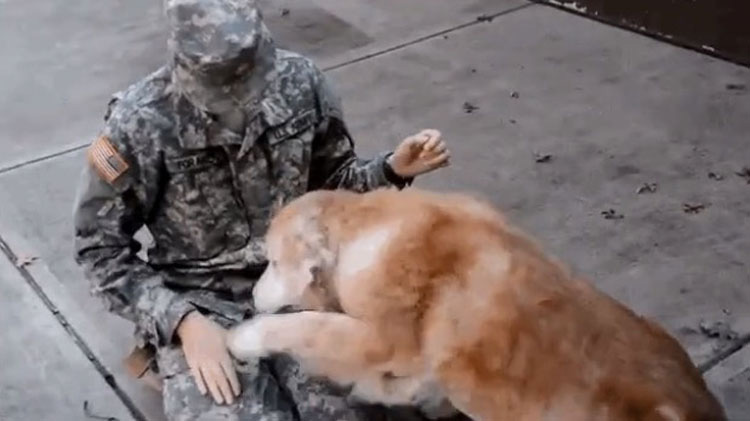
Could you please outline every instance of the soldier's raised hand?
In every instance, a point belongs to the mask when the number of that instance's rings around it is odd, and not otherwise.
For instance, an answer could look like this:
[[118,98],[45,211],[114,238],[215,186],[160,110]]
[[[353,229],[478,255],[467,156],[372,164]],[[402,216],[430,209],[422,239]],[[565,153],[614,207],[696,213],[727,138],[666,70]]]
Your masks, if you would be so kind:
[[450,153],[445,143],[442,139],[440,131],[429,129],[420,132],[403,140],[397,147],[394,152],[389,158],[389,163],[394,172],[400,176],[406,178],[414,177],[449,165]]
[[177,333],[180,338],[187,363],[197,384],[199,390],[204,396],[208,391],[219,405],[225,403],[231,404],[240,393],[240,384],[229,353],[225,344],[226,330],[215,322],[195,310],[186,316],[178,327]]

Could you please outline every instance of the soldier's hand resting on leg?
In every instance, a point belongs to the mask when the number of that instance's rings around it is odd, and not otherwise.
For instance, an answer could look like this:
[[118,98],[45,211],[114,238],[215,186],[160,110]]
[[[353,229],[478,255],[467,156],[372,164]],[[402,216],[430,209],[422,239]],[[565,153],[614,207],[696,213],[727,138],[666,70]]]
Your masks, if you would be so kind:
[[240,384],[229,353],[225,344],[226,330],[222,327],[197,311],[191,311],[177,327],[177,333],[182,343],[182,348],[188,365],[200,391],[204,395],[209,391],[215,401],[219,404],[227,403],[231,404],[240,393]]

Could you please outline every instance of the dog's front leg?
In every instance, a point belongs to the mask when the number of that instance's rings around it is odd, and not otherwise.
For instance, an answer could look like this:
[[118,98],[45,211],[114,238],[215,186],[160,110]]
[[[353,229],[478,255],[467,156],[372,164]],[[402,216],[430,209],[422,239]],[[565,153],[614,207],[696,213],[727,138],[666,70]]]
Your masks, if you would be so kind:
[[[263,357],[278,353],[285,353],[297,360],[310,375],[323,376],[343,386],[353,385],[352,394],[357,400],[388,405],[424,406],[424,393],[428,385],[421,377],[413,362],[409,362],[409,370],[404,370],[403,364],[397,365],[392,359],[396,350],[369,325],[345,314],[307,311],[297,313],[260,315],[231,329],[228,335],[227,344],[231,353],[238,359],[246,359]],[[396,377],[386,371],[394,370],[401,373]]]
[[227,345],[230,351],[236,358],[244,360],[280,353],[288,354],[297,360],[312,374],[325,376],[336,382],[347,384],[355,382],[367,373],[372,373],[375,366],[387,362],[393,354],[393,346],[382,339],[368,324],[344,314],[306,311],[297,313],[260,315],[233,328],[228,332]]

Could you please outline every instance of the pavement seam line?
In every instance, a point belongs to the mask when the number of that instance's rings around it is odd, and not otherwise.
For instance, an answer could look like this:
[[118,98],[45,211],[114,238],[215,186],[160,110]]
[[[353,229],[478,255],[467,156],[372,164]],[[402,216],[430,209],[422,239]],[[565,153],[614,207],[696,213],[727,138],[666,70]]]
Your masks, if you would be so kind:
[[725,360],[741,350],[746,346],[750,344],[750,334],[742,336],[731,346],[714,354],[713,356],[698,366],[699,370],[704,374]]
[[45,155],[22,162],[10,165],[6,167],[0,169],[0,175],[23,167],[44,161],[52,159],[78,151],[87,147],[88,143],[84,144],[75,146]]
[[[371,59],[421,43],[465,28],[489,22],[499,17],[527,8],[538,5],[536,3],[530,2],[499,12],[492,14],[482,15],[483,19],[477,19],[405,42],[388,47],[336,64],[323,67],[322,70],[326,72],[335,70]],[[31,159],[27,161],[9,165],[0,169],[0,175],[34,164],[63,156],[78,151],[87,147],[88,143],[75,146],[63,150]]]
[[417,44],[472,26],[488,23],[497,18],[537,5],[536,3],[531,2],[524,4],[496,13],[483,15],[471,21],[430,34],[422,36],[412,40],[401,43],[358,57],[336,64],[327,66],[322,69],[325,71],[330,71],[339,69],[354,64],[387,54]]
[[657,41],[663,43],[721,60],[736,65],[746,67],[750,66],[750,62],[744,62],[741,60],[730,57],[718,51],[698,47],[683,40],[668,36],[668,34],[659,33],[654,30],[644,28],[624,22],[617,21],[613,18],[606,17],[602,15],[589,13],[565,6],[566,4],[560,4],[547,0],[527,0],[536,4],[549,7],[581,17],[592,20],[601,24],[616,28],[643,36]]
[[0,234],[0,249],[10,261],[19,273],[41,300],[45,306],[49,310],[87,359],[110,387],[136,421],[148,421],[144,415],[131,399],[117,384],[115,377],[104,365],[98,358],[93,351],[86,343],[80,335],[60,311],[33,276],[25,267],[19,266],[19,258]]

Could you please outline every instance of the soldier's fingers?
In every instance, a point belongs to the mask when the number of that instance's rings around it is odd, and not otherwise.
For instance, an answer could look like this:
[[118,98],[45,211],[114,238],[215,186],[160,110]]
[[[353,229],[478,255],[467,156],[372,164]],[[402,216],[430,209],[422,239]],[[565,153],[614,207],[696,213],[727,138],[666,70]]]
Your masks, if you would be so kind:
[[217,385],[221,394],[222,394],[224,401],[228,404],[233,404],[235,396],[232,391],[230,386],[229,381],[222,371],[222,373],[216,375],[217,381]]
[[198,388],[201,394],[205,396],[207,392],[205,381],[199,369],[196,367],[189,364],[191,373]]
[[432,152],[438,154],[442,153],[447,150],[447,145],[442,140],[438,142],[431,149]]
[[437,130],[433,129],[425,129],[419,133],[425,135],[429,138],[440,138],[441,136],[441,132]]
[[241,386],[236,372],[230,359],[227,356],[221,364],[221,368],[228,379],[233,392],[235,396],[239,396],[241,392]]
[[445,143],[441,141],[433,144],[426,145],[423,149],[420,154],[420,159],[429,159],[437,156],[446,151],[447,147]]
[[450,157],[450,153],[448,152],[444,152],[435,158],[428,160],[426,164],[431,167],[436,167],[441,165],[449,161]]
[[202,367],[201,371],[205,377],[208,388],[214,400],[219,404],[223,404],[224,400],[219,388],[217,384],[217,380],[212,371],[206,367]]
[[231,404],[234,399],[229,382],[227,378],[222,369],[218,363],[213,363],[210,368],[212,377],[215,385],[218,390],[219,394],[221,395],[222,401]]
[[414,145],[423,148],[425,143],[429,141],[430,137],[424,134],[420,133],[419,134],[412,136],[413,142]]
[[407,139],[406,143],[408,150],[408,154],[413,157],[420,153],[423,149],[424,140],[418,137],[414,136]]
[[414,149],[418,144],[418,139],[414,136],[410,136],[405,138],[404,138],[399,145],[397,149],[398,150],[405,149],[410,151]]
[[212,373],[216,380],[217,385],[225,401],[229,404],[233,403],[234,399],[234,395],[230,384],[230,380],[223,369],[221,362],[217,362],[212,365]]
[[423,146],[423,150],[428,151],[432,151],[438,146],[441,141],[440,138],[436,137],[431,137]]

